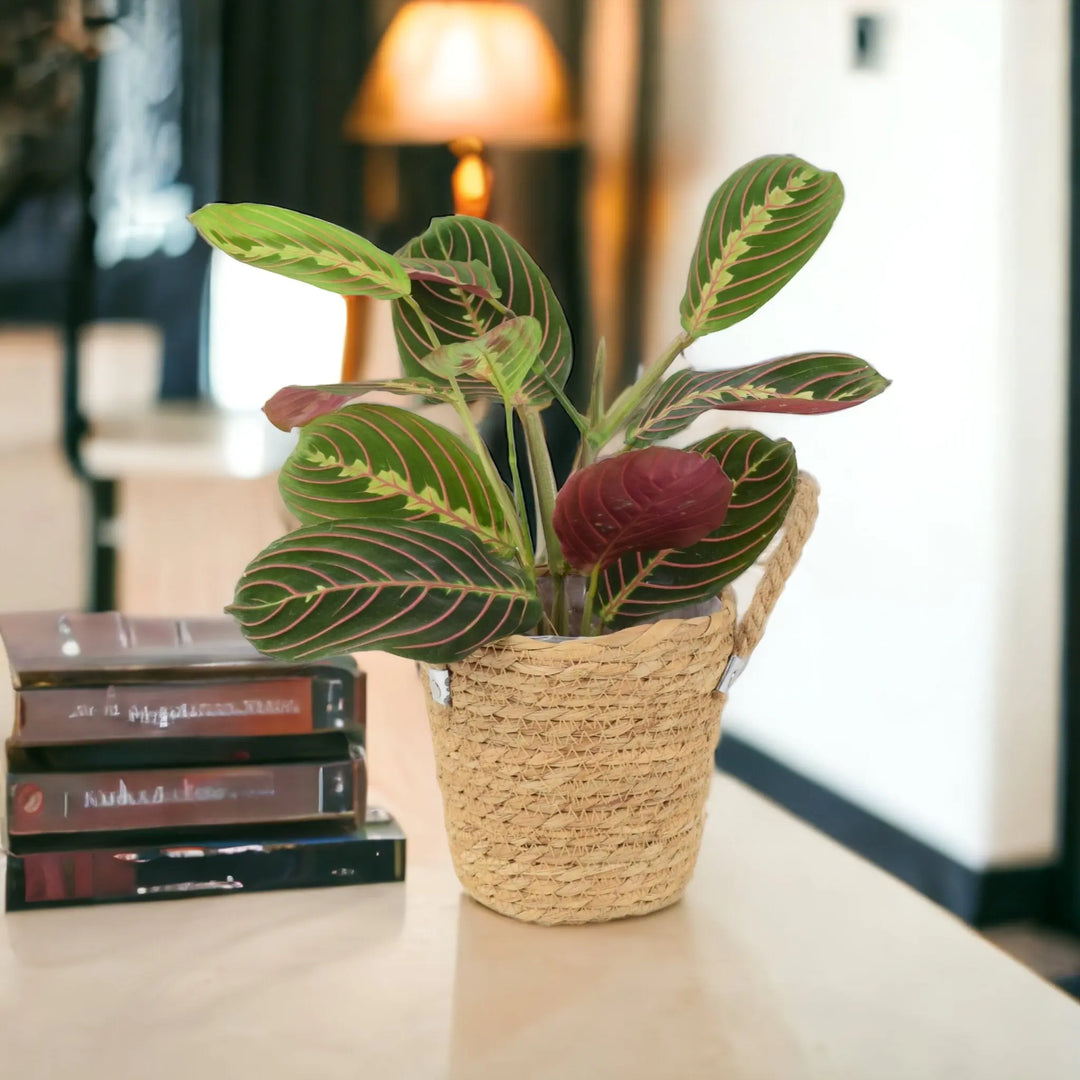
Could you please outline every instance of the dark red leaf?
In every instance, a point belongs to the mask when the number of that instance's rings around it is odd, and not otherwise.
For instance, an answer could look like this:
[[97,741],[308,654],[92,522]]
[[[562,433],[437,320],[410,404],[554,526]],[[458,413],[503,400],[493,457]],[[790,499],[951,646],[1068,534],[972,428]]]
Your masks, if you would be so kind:
[[662,447],[652,447],[607,458],[571,475],[556,499],[553,522],[567,561],[577,570],[590,571],[597,566],[604,567],[630,551],[680,549],[692,545],[722,525],[732,493],[732,483],[716,459],[698,453]]
[[329,384],[318,386],[288,386],[276,392],[264,405],[263,411],[274,426],[286,431],[294,427],[301,427],[325,414],[337,411],[349,402],[370,392],[387,392],[398,395],[444,398],[443,391],[429,379],[396,378],[364,381],[355,383]]
[[278,391],[265,403],[263,410],[270,422],[283,431],[302,426],[320,416],[338,409],[348,402],[353,395],[328,392],[314,387],[293,386],[285,387]]

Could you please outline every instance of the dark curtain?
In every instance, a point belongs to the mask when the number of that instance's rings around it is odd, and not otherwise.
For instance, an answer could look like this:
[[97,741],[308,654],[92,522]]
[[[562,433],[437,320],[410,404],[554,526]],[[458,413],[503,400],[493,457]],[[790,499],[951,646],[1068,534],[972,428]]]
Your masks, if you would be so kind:
[[392,221],[375,221],[365,211],[365,148],[344,139],[343,120],[395,6],[354,0],[226,0],[224,27],[225,48],[222,105],[221,198],[226,201],[257,201],[283,206],[339,223],[392,250],[426,226],[430,217],[450,212],[449,195],[453,157],[445,147],[405,147],[398,149],[398,212]]
[[[390,0],[128,0],[124,7],[137,15],[148,4],[178,4],[182,42],[182,158],[176,181],[191,186],[194,207],[211,200],[268,202],[293,208],[351,227],[391,250],[425,228],[431,217],[451,213],[450,176],[455,160],[446,147],[403,147],[397,150],[398,209],[392,220],[374,220],[365,214],[365,149],[344,140],[341,123],[377,43],[401,3]],[[35,179],[8,207],[0,226],[0,319],[63,322],[81,211],[77,145],[80,120],[77,107],[52,134],[61,167]],[[590,341],[581,247],[583,151],[571,150],[492,150],[497,182],[493,216],[533,253],[551,280],[578,343]],[[89,282],[86,312],[98,319],[146,319],[163,327],[165,343],[162,395],[194,398],[200,391],[199,349],[208,248],[198,241],[182,254],[126,258],[109,267],[86,267]],[[565,56],[579,97],[583,5],[575,0],[531,0]],[[568,468],[574,437],[557,408],[551,410],[552,444],[560,473]],[[572,396],[581,401],[588,382],[588,356],[582,355],[569,385]],[[107,123],[98,125],[96,153],[110,136]]]
[[[456,160],[445,146],[396,148],[398,210],[392,221],[375,221],[365,211],[365,148],[344,141],[342,122],[383,31],[400,5],[394,2],[342,0],[225,0],[223,42],[221,199],[267,202],[319,216],[358,231],[391,251],[424,229],[432,217],[451,213],[450,176]],[[497,176],[492,217],[525,245],[550,278],[577,342],[590,341],[581,247],[583,150],[492,150],[489,155]],[[532,4],[548,26],[567,60],[578,98],[584,5],[572,0],[537,0]],[[577,432],[556,406],[546,416],[557,473],[569,471]],[[581,402],[588,390],[588,356],[580,356],[568,389]],[[505,454],[502,422],[494,415],[485,432],[497,453]]]
[[[112,268],[98,270],[95,307],[97,318],[125,318],[155,321],[162,327],[164,344],[161,397],[167,399],[193,399],[201,393],[199,366],[204,292],[210,251],[197,238],[188,250],[174,257],[161,252],[144,259],[125,259]],[[221,56],[221,0],[179,0],[181,47],[180,78],[180,121],[181,155],[177,183],[191,187],[192,209],[218,198],[219,109]],[[106,138],[108,133],[99,126],[99,138]]]
[[[161,394],[167,397],[197,396],[200,312],[207,257],[205,245],[194,243],[179,255],[156,253],[141,258],[125,257],[110,265],[98,266],[93,256],[94,217],[84,226],[94,195],[95,164],[110,151],[109,139],[120,138],[128,119],[97,108],[103,66],[123,51],[147,46],[130,24],[166,9],[147,9],[147,1],[161,6],[172,0],[127,0],[121,6],[111,53],[100,62],[81,60],[72,106],[48,129],[38,131],[29,164],[44,163],[27,168],[0,211],[0,321],[39,322],[63,325],[70,321],[133,319],[158,323],[165,339]],[[153,111],[159,107],[179,117],[180,158],[174,181],[191,189],[193,207],[217,196],[218,67],[220,60],[220,0],[175,0],[178,24],[179,80],[167,98],[138,118],[139,129],[153,131]],[[72,308],[73,283],[78,296],[77,311]],[[9,17],[25,16],[18,4]]]
[[323,217],[354,229],[362,227],[362,160],[358,148],[343,141],[341,123],[375,43],[370,26],[370,5],[349,0],[318,0],[301,3],[288,0],[229,0],[225,3],[222,120],[221,195],[224,200],[267,202]]

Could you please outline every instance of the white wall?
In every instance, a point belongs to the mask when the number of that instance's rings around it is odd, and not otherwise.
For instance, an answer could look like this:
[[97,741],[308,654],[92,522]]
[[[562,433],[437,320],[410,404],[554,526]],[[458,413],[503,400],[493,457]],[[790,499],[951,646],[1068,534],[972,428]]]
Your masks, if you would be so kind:
[[[829,0],[667,0],[664,10],[660,154],[649,334],[654,354],[677,330],[677,307],[702,211],[711,192],[734,167],[764,152],[792,152],[840,173],[847,190],[846,206],[822,250],[785,291],[744,323],[693,346],[688,358],[697,367],[730,366],[807,348],[831,348],[862,354],[895,381],[882,399],[849,412],[818,418],[747,418],[752,426],[791,437],[824,491],[818,529],[752,666],[732,695],[726,728],[971,866],[1040,861],[1054,853],[1063,511],[1067,208],[1067,0],[900,0],[868,6]],[[853,68],[853,15],[869,8],[886,17],[883,67],[868,71]]]

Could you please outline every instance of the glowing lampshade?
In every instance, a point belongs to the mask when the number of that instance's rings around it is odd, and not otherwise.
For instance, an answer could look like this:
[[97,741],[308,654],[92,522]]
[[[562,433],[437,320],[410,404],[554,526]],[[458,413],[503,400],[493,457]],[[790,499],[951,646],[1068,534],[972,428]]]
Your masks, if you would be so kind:
[[391,22],[345,120],[345,134],[353,140],[377,143],[447,143],[463,135],[502,145],[558,145],[574,141],[575,131],[571,116],[567,73],[562,57],[541,20],[530,9],[508,0],[409,0]]

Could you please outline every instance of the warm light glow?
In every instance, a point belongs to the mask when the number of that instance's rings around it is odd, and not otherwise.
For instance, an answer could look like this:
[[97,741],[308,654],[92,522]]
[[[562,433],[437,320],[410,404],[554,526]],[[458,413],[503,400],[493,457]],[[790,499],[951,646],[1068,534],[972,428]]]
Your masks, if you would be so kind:
[[451,147],[461,157],[451,177],[455,213],[484,218],[487,214],[491,200],[493,175],[490,167],[482,158],[482,144],[477,140],[456,140]]
[[459,135],[470,134],[488,143],[533,145],[569,143],[576,137],[570,113],[568,80],[564,61],[542,22],[531,10],[508,0],[411,0],[396,15],[385,34],[345,122],[346,135],[359,141],[395,143],[448,142]]

